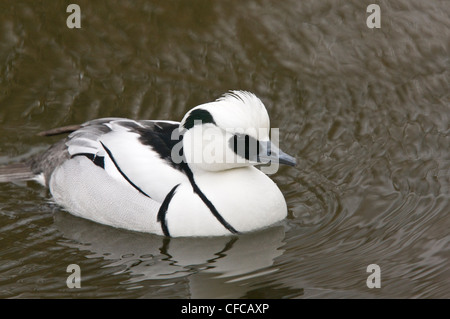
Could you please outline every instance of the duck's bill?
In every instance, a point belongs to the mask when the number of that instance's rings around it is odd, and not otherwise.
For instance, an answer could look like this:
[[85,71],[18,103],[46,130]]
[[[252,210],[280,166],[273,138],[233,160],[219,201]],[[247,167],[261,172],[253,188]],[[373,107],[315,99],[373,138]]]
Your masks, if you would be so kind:
[[271,142],[265,143],[260,143],[260,151],[258,155],[257,162],[261,164],[266,164],[277,163],[292,166],[296,166],[296,160],[294,157],[289,155],[281,150]]

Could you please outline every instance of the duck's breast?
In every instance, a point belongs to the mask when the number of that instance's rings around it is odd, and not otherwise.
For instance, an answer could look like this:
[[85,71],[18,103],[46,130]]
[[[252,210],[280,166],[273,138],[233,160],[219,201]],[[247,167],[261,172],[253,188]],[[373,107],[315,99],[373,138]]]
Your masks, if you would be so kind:
[[271,225],[285,218],[287,214],[287,208],[285,200],[281,192],[277,186],[270,178],[260,171],[252,167],[247,167],[220,172],[214,172],[194,175],[194,183],[210,204],[202,200],[202,196],[194,191],[191,185],[183,184],[178,187],[170,203],[166,216],[169,231],[171,236],[207,236],[228,235],[234,231],[241,232],[251,231]]

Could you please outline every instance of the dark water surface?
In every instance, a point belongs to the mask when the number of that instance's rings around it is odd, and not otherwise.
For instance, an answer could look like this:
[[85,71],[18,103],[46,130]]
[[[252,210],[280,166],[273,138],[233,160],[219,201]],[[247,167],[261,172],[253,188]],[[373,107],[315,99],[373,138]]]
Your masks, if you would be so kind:
[[[280,225],[239,237],[172,239],[114,229],[71,216],[53,204],[47,190],[35,184],[0,184],[0,298],[105,297],[156,298],[450,298],[450,114],[449,83],[450,7],[447,1],[377,1],[381,9],[381,29],[368,29],[366,7],[374,1],[11,1],[0,1],[0,164],[20,161],[42,150],[58,139],[35,136],[40,131],[102,117],[116,116],[137,119],[181,119],[185,112],[194,106],[214,99],[230,89],[250,90],[259,96],[268,108],[272,126],[280,128],[281,147],[299,160],[296,168],[284,167],[273,177],[287,198],[290,216]],[[66,28],[66,6],[73,2],[80,4],[82,29]],[[80,289],[69,289],[66,284],[68,264],[79,264],[82,276]],[[366,286],[368,264],[378,264],[381,269],[381,289]]]

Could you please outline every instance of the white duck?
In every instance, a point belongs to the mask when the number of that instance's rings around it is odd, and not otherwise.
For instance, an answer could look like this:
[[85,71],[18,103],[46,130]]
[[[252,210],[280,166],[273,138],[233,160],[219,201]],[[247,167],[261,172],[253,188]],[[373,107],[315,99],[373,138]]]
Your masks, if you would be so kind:
[[[67,137],[27,163],[28,169],[23,164],[15,176],[19,179],[32,178],[49,187],[54,200],[72,214],[103,224],[126,229],[175,237],[184,236],[217,236],[251,231],[276,223],[286,217],[287,209],[285,199],[276,184],[265,174],[254,166],[264,163],[295,165],[295,159],[279,150],[269,139],[269,117],[263,103],[252,93],[241,91],[231,91],[215,101],[195,107],[186,114],[181,122],[144,120],[140,121],[117,118],[98,119],[82,124]],[[8,179],[3,168],[3,181]]]

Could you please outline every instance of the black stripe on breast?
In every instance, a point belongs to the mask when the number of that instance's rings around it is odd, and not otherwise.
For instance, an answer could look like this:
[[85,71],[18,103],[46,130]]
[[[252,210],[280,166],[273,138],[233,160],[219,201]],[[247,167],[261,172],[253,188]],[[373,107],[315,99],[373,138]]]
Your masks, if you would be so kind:
[[203,193],[195,182],[193,174],[188,165],[185,165],[185,171],[193,188],[194,191],[200,198],[209,209],[216,219],[228,230],[233,234],[237,234],[238,232],[233,226],[229,224],[217,210],[210,200]]
[[171,191],[167,194],[158,212],[157,217],[157,221],[161,223],[161,227],[164,235],[169,237],[170,235],[166,219],[166,215],[168,208],[169,204],[173,197],[177,188],[180,184],[179,184],[175,186],[174,186]]
[[113,163],[120,174],[124,177],[127,182],[142,194],[147,197],[150,198],[152,198],[143,191],[128,178],[120,168],[117,163],[113,156],[111,151],[100,141],[100,143],[103,147],[107,153]]

